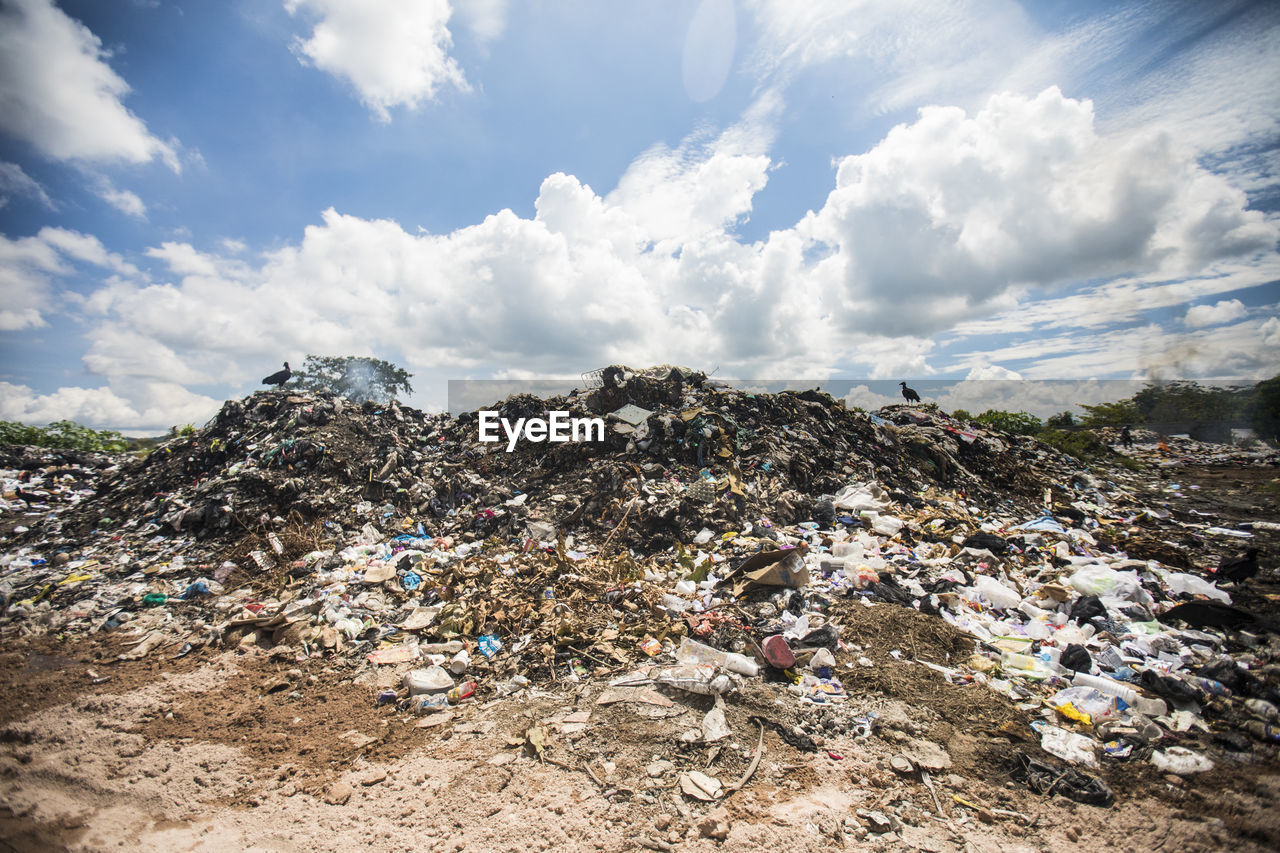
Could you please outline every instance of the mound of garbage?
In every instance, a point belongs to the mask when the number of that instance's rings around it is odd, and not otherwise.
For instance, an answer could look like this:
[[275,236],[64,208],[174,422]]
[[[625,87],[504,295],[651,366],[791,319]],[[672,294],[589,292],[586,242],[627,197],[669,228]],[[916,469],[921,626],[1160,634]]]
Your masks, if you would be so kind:
[[569,534],[616,534],[621,544],[652,549],[687,541],[709,522],[746,526],[828,518],[831,498],[848,482],[876,481],[899,501],[919,508],[923,489],[942,486],[988,501],[1035,506],[1050,483],[1073,492],[1090,484],[1076,482],[1077,462],[1031,439],[966,428],[930,407],[892,407],[876,415],[850,409],[819,391],[757,394],[713,386],[689,372],[674,380],[621,371],[616,385],[568,398],[511,397],[493,407],[503,417],[541,417],[552,411],[607,419],[605,441],[552,444],[521,442],[513,449],[480,441],[475,415],[433,415],[397,405],[354,405],[338,396],[271,391],[228,402],[206,427],[112,470],[91,503],[45,518],[27,537],[56,547],[60,536],[75,541],[97,529],[129,533],[190,534],[201,540],[234,541],[259,528],[263,517],[359,528],[368,523],[396,532],[418,526],[434,535],[515,536],[550,525]]
[[[561,411],[605,421],[604,441],[495,443],[480,441],[477,413],[458,417],[276,390],[229,402],[207,426],[136,460],[113,460],[94,477],[49,480],[74,500],[52,501],[13,534],[3,556],[1,634],[116,632],[128,638],[120,657],[187,655],[202,646],[265,648],[289,658],[330,657],[377,688],[377,699],[420,714],[519,692],[531,683],[603,680],[617,701],[656,701],[667,693],[723,697],[760,678],[804,707],[823,711],[784,729],[797,745],[824,727],[875,727],[849,700],[848,682],[872,666],[871,650],[843,630],[859,607],[902,607],[952,638],[901,659],[927,678],[987,687],[1038,717],[1031,724],[1045,752],[1080,769],[1058,792],[1106,803],[1111,794],[1096,774],[1106,763],[1145,759],[1172,773],[1199,772],[1280,740],[1280,643],[1271,620],[1236,606],[1205,566],[1256,534],[1152,505],[1136,488],[1143,475],[1121,468],[1090,468],[1043,443],[962,424],[930,406],[896,406],[865,414],[815,391],[760,394],[715,386],[694,371],[615,369],[599,388],[550,399],[516,395],[493,408],[511,420]],[[31,512],[16,496],[19,470],[7,456],[4,488],[10,512]],[[691,739],[723,737],[719,699]],[[1028,785],[1055,772],[1039,758],[1025,758]],[[1160,547],[1186,558],[1162,563]]]

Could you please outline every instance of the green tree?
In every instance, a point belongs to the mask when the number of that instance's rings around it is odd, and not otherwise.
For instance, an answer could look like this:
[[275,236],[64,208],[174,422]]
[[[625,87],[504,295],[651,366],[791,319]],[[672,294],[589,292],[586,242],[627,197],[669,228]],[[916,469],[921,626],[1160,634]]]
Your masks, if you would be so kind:
[[328,389],[356,402],[372,401],[382,403],[390,402],[399,392],[411,393],[413,389],[409,381],[412,375],[392,363],[375,358],[350,356],[338,357],[307,355],[302,368],[293,373],[291,383],[299,389],[315,391]]
[[1033,415],[1025,412],[1012,413],[998,410],[989,409],[976,417],[974,420],[986,426],[1005,432],[1020,435],[1034,435],[1042,426],[1040,419]]
[[1280,435],[1280,374],[1255,385],[1250,421],[1258,438],[1269,441],[1276,441]]
[[1068,410],[1051,416],[1047,419],[1046,426],[1050,428],[1059,429],[1072,427],[1076,424],[1072,412]]
[[1206,387],[1190,381],[1174,381],[1158,385],[1150,385],[1135,394],[1132,399],[1143,422],[1174,422],[1187,421],[1200,424],[1218,423],[1235,420],[1240,418],[1251,394],[1250,389]]
[[1082,425],[1088,427],[1122,426],[1136,423],[1141,420],[1137,407],[1132,400],[1125,400],[1115,402],[1092,405],[1082,405],[1086,412],[1081,421]]

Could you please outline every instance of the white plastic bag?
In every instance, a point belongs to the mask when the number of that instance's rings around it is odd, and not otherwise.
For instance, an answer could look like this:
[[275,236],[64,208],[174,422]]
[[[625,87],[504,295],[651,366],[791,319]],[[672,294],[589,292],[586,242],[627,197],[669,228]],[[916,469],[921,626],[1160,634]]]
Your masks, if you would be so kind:
[[1231,600],[1229,595],[1225,591],[1218,589],[1214,583],[1193,575],[1182,573],[1167,573],[1163,579],[1166,589],[1172,593],[1197,594],[1206,596],[1230,604]]
[[1070,762],[1092,767],[1098,767],[1097,750],[1097,742],[1086,736],[1068,731],[1058,727],[1046,725],[1042,730],[1042,748],[1049,753]]
[[886,536],[895,536],[906,523],[901,519],[893,516],[881,515],[872,520],[871,528],[875,533]]
[[875,509],[885,506],[888,502],[883,499],[883,491],[872,484],[852,484],[842,489],[833,500],[834,509],[852,512]]
[[1184,747],[1172,746],[1163,751],[1156,751],[1152,753],[1151,762],[1162,771],[1181,775],[1205,772],[1214,768],[1214,763],[1209,759]]
[[1087,595],[1110,596],[1146,605],[1153,603],[1152,598],[1142,588],[1136,572],[1117,572],[1103,565],[1094,564],[1081,567],[1068,580],[1069,585],[1081,593]]
[[974,582],[974,589],[995,609],[1008,610],[1017,608],[1022,600],[1022,595],[994,578],[984,575],[978,575]]

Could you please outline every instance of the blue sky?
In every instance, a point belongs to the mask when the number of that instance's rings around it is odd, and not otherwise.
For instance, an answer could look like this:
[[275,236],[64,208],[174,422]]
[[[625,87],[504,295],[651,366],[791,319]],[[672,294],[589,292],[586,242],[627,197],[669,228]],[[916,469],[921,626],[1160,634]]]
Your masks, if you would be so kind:
[[207,419],[224,399],[253,391],[260,377],[309,353],[385,357],[415,373],[414,404],[443,407],[448,379],[572,376],[608,363],[680,363],[730,376],[893,379],[1073,379],[1021,407],[1052,411],[1095,399],[1098,379],[1259,379],[1280,373],[1280,7],[1269,3],[769,2],[765,0],[636,3],[407,0],[258,0],[222,3],[125,0],[0,0],[0,418],[39,423],[61,418],[141,432]]

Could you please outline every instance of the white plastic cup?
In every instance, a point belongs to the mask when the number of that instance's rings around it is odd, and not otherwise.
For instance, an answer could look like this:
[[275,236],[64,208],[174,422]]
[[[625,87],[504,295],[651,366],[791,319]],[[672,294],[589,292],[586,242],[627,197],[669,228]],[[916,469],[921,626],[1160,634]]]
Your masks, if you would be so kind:
[[460,675],[466,672],[470,664],[470,658],[467,651],[463,649],[456,654],[450,661],[449,666],[450,671],[456,675]]

